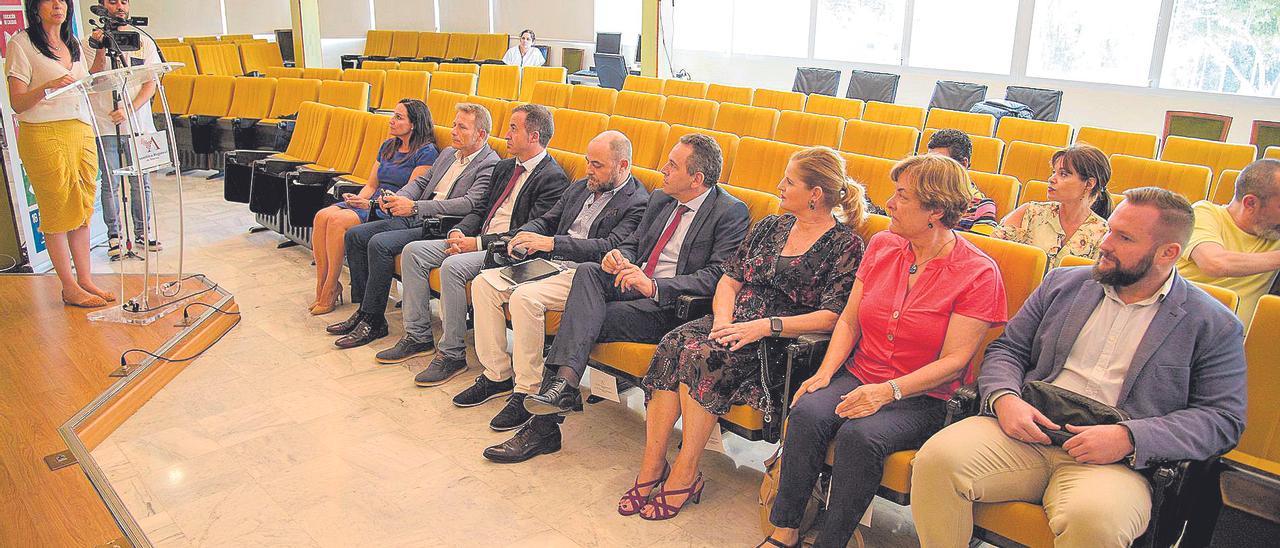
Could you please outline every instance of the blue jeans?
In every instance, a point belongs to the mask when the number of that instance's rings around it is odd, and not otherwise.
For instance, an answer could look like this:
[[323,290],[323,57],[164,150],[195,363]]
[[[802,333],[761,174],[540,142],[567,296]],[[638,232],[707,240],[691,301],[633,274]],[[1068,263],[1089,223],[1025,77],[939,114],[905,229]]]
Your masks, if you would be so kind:
[[[123,152],[125,162],[129,160],[129,145],[124,139],[112,135],[102,137],[99,158],[99,168],[102,180],[100,191],[104,222],[107,226],[109,239],[119,237],[121,229],[121,220],[118,214],[120,185],[122,177],[111,176],[112,171],[121,168],[119,153]],[[141,186],[136,178],[128,176],[130,191],[129,200],[133,223],[132,230],[134,237],[145,237],[144,220],[146,216],[142,195],[145,191],[145,200],[148,208],[153,204],[149,176],[143,174]]]

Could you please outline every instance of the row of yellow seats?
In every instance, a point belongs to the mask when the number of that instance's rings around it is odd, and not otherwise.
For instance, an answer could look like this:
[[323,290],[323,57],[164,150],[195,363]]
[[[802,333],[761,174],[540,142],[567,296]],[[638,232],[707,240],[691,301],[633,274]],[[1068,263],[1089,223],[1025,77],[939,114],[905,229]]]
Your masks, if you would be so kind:
[[294,162],[305,162],[303,168],[313,170],[346,173],[339,179],[363,185],[375,161],[380,146],[387,138],[387,127],[390,116],[307,101],[301,104],[294,131],[288,147],[284,152],[270,156],[270,158]]
[[[380,68],[363,68],[357,69],[272,67],[263,72],[268,77],[282,78],[287,77],[367,83],[371,89],[370,103],[381,109],[389,109],[401,98],[410,97],[424,99],[428,90],[439,90],[468,95],[474,94],[505,100],[517,100],[522,81],[531,83],[540,78],[549,79],[564,78],[566,70],[561,67],[548,67],[543,70],[526,69],[522,75],[518,67],[502,65],[467,65],[481,68],[474,73],[464,70],[451,70],[450,63],[444,63],[430,70],[387,70]],[[405,94],[413,92],[424,85],[423,93]]]
[[168,44],[185,43],[189,44],[215,42],[238,42],[256,40],[252,34],[225,34],[227,35],[205,36],[194,36],[171,38],[160,38],[156,39],[157,44]]
[[[274,124],[286,116],[297,114],[302,103],[312,101],[330,106],[368,111],[368,84],[361,82],[340,82],[285,78],[281,79],[203,75],[197,76],[174,74],[164,78],[165,92],[171,114],[180,116],[197,115],[236,118],[260,119],[263,124]],[[158,95],[153,100],[153,110],[159,111],[160,99]]]
[[401,59],[461,59],[479,61],[496,61],[501,59],[509,46],[509,34],[490,34],[371,30],[367,32],[364,56],[373,58],[386,57]]
[[184,63],[186,66],[176,72],[184,74],[202,74],[232,76],[238,76],[253,72],[262,72],[273,67],[283,67],[284,63],[277,44],[263,41],[233,43],[213,42],[198,42],[193,45],[185,44],[159,45],[160,52],[166,61]]
[[503,65],[484,65],[472,63],[378,60],[366,60],[361,63],[360,68],[376,70],[396,70],[474,74],[478,79],[471,83],[471,90],[466,89],[467,83],[461,79],[445,90],[463,93],[473,92],[484,96],[509,100],[531,101],[535,86],[538,82],[565,83],[568,71],[563,67],[527,67],[513,71]]

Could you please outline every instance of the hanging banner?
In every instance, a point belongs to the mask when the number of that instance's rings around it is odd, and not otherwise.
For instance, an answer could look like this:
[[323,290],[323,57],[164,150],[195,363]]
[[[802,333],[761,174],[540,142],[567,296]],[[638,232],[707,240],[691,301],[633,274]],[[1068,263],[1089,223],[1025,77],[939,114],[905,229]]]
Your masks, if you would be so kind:
[[25,15],[20,4],[15,8],[6,7],[0,0],[0,41],[0,57],[6,56],[7,44],[10,39],[25,28]]

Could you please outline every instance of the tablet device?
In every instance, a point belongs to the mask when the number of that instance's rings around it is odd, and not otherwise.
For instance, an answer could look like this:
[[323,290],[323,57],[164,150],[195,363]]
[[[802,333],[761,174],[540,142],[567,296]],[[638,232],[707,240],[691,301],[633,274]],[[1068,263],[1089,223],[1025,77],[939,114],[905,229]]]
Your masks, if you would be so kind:
[[511,265],[500,269],[499,274],[502,278],[513,285],[518,285],[551,277],[563,271],[561,266],[541,258],[536,258]]

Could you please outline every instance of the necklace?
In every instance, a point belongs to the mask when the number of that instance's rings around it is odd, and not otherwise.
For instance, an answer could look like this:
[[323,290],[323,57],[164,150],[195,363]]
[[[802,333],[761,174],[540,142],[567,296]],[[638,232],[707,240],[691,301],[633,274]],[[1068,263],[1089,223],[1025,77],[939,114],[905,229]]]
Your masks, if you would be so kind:
[[953,239],[949,241],[940,247],[939,251],[932,256],[928,259],[922,262],[918,262],[911,264],[908,270],[909,274],[913,275],[917,273],[919,265],[922,264],[927,263],[937,257],[945,250],[947,246],[955,241],[954,239],[955,237],[953,232]]

